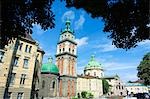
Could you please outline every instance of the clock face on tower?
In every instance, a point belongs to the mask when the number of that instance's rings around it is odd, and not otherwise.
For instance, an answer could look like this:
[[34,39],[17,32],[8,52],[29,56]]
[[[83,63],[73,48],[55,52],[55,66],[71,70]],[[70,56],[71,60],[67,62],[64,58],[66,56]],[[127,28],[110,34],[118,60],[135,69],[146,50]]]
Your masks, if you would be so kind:
[[65,25],[66,25],[65,29],[61,31],[59,41],[57,44],[56,60],[56,63],[59,69],[60,76],[61,75],[76,76],[76,66],[77,54],[76,56],[77,52],[77,43],[75,41],[74,31],[70,28],[70,22],[71,21],[67,20]]

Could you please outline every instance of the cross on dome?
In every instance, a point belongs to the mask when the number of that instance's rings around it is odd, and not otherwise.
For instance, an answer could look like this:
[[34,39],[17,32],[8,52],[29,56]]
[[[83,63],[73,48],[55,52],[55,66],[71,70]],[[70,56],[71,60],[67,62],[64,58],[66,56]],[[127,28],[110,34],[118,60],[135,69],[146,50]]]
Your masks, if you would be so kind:
[[53,62],[53,58],[51,56],[48,58],[48,62],[51,63]]
[[91,59],[89,60],[94,61],[95,59],[95,55],[91,55]]

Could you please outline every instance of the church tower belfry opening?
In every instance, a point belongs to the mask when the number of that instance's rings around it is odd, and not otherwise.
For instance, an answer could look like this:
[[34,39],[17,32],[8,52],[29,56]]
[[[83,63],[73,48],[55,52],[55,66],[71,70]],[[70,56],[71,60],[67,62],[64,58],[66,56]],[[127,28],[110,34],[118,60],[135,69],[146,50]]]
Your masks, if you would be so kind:
[[60,78],[59,89],[59,96],[62,97],[72,97],[76,95],[76,83],[77,83],[76,81],[77,77],[76,70],[77,54],[77,43],[75,41],[75,37],[73,29],[71,29],[71,23],[69,19],[67,19],[65,25],[65,29],[61,30],[61,31],[58,43],[57,44],[56,59],[56,63],[59,69]]

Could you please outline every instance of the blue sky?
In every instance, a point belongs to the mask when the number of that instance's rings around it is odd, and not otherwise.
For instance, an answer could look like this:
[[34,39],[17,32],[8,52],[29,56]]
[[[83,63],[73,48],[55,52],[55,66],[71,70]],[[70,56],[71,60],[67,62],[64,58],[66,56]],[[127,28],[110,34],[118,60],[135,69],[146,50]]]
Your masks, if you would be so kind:
[[150,51],[150,41],[147,40],[142,42],[138,43],[139,46],[135,48],[129,49],[131,50],[126,51],[122,49],[114,48],[116,47],[111,44],[112,43],[111,39],[110,39],[106,37],[110,34],[109,33],[105,33],[102,31],[104,26],[104,23],[99,19],[92,19],[89,14],[88,14],[81,9],[79,10],[72,8],[69,9],[65,8],[64,3],[59,1],[60,0],[56,0],[53,5],[52,9],[56,16],[55,17],[55,23],[56,25],[54,29],[49,29],[46,31],[42,30],[40,26],[38,25],[34,25],[32,37],[39,42],[41,48],[46,52],[44,56],[43,63],[47,62],[47,58],[51,56],[55,59],[56,47],[56,45],[59,39],[59,36],[61,28],[64,28],[65,21],[67,17],[69,17],[71,21],[71,26],[73,30],[74,28],[77,44],[78,42],[78,50],[77,69],[77,73],[79,74],[83,73],[84,66],[86,65],[89,60],[91,55],[95,55],[97,61],[100,62],[105,71],[105,75],[113,75],[118,74],[121,78],[123,81],[136,80],[137,78],[137,71],[136,69],[142,59],[143,56],[149,51]]

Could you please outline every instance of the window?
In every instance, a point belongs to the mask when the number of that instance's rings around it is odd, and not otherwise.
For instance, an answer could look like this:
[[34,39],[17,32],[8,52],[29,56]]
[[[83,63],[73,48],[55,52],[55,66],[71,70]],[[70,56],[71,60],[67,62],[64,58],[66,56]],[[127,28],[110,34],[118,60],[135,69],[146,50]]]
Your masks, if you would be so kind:
[[20,43],[19,48],[19,50],[21,50],[23,45],[23,43]]
[[26,45],[25,52],[28,52],[28,45]]
[[12,73],[10,79],[10,84],[13,84],[14,82],[16,73]]
[[65,51],[64,47],[63,49],[63,53]]
[[120,87],[122,86],[119,85],[119,89],[122,89]]
[[45,81],[43,79],[42,84],[42,88],[46,87],[45,86]]
[[15,57],[14,62],[14,66],[17,66],[19,58],[20,57]]
[[18,99],[23,99],[23,93],[18,93],[17,98]]
[[4,53],[3,51],[0,51],[0,62],[2,62],[3,61]]
[[52,83],[52,87],[54,90],[55,86],[55,81],[53,81]]
[[72,53],[74,53],[74,50],[72,50]]
[[25,83],[26,75],[27,74],[21,74],[20,84],[24,84]]
[[12,92],[8,92],[8,98],[6,99],[11,99]]
[[30,46],[29,51],[30,54],[31,50],[32,46]]
[[59,49],[60,54],[61,53],[61,49]]
[[94,72],[94,76],[96,76],[96,72]]
[[24,63],[23,67],[28,68],[28,62],[29,60],[28,59],[24,59]]

